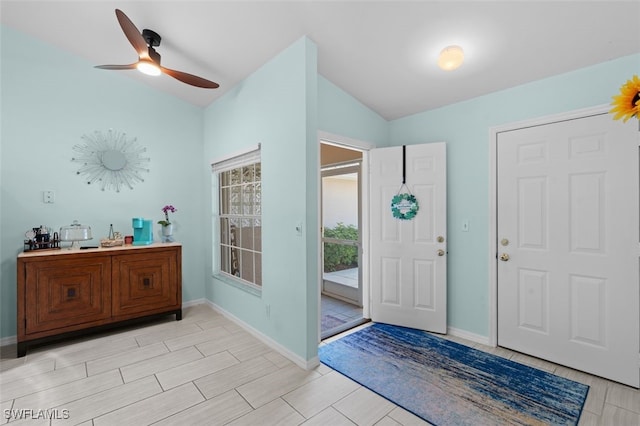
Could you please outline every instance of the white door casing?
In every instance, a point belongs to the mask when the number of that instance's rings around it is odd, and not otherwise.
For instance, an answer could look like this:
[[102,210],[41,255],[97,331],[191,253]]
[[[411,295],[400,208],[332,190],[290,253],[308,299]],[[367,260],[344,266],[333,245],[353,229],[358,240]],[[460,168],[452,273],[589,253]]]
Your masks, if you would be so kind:
[[398,192],[402,184],[403,160],[402,147],[393,147],[370,150],[370,223],[371,319],[376,322],[387,323],[440,333],[447,333],[446,214],[446,143],[435,143],[406,146],[406,185],[418,201],[419,209],[416,216],[410,220],[394,219],[391,209],[391,200]]
[[497,133],[497,277],[498,345],[522,352],[636,387],[639,383],[638,356],[640,350],[639,291],[639,194],[638,158],[639,135],[636,123],[615,122],[605,113]]

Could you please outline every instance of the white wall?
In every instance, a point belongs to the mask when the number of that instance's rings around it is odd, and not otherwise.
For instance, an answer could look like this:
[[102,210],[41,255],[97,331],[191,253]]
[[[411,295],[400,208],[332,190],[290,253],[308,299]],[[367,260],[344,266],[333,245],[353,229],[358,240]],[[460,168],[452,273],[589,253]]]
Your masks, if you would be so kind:
[[341,222],[345,225],[354,225],[357,229],[358,225],[358,185],[356,174],[348,176],[328,176],[323,178],[322,201],[323,227],[330,228],[335,227],[337,223]]

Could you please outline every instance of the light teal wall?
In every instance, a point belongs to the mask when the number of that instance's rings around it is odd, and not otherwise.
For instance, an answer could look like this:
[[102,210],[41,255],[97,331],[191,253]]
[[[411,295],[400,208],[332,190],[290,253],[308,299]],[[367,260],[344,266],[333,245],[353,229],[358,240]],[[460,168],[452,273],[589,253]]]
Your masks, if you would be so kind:
[[[16,336],[16,257],[23,249],[24,232],[34,226],[45,225],[55,228],[70,224],[74,219],[91,226],[95,238],[86,245],[99,245],[99,238],[106,237],[111,223],[117,231],[131,233],[131,216],[142,216],[156,221],[162,218],[161,207],[169,203],[175,205],[179,211],[172,216],[176,239],[183,243],[183,301],[204,298],[204,256],[202,247],[208,244],[200,225],[205,222],[208,205],[199,197],[207,183],[202,181],[202,159],[202,109],[187,104],[173,97],[160,93],[117,72],[94,69],[92,64],[2,26],[0,56],[1,64],[0,205],[0,337]],[[81,136],[97,130],[105,131],[111,128],[136,136],[139,144],[147,148],[151,171],[143,177],[146,181],[117,193],[86,185],[76,173],[78,165],[71,162],[73,145],[82,143]],[[56,199],[54,204],[43,204],[42,190],[54,190]]]
[[[163,204],[172,203],[180,210],[174,216],[177,239],[183,243],[183,299],[187,301],[206,297],[307,361],[315,356],[317,339],[318,209],[318,159],[317,130],[371,142],[379,146],[448,141],[449,326],[484,336],[488,335],[488,264],[489,130],[491,126],[607,103],[629,77],[640,70],[639,54],[393,121],[388,123],[316,72],[317,47],[304,37],[204,110],[153,90],[118,73],[93,69],[90,63],[1,26],[0,120],[0,337],[15,336],[15,257],[22,249],[23,234],[29,228],[42,224],[57,228],[76,219],[93,227],[96,244],[112,222],[117,230],[129,230],[131,216],[145,216],[159,221]],[[262,142],[264,172],[264,288],[260,298],[212,278],[210,162],[215,159]],[[75,174],[77,166],[70,162],[73,147],[84,133],[113,128],[137,137],[152,159],[146,181],[118,194],[89,187]],[[43,189],[56,191],[56,204],[48,205],[41,202]],[[303,236],[295,235],[296,222],[303,222]],[[469,219],[470,232],[461,232],[461,222]]]
[[356,99],[322,76],[318,77],[318,126],[320,130],[334,134],[372,143],[378,147],[386,146],[389,142],[389,123],[378,114],[364,106]]
[[[448,217],[448,318],[449,326],[483,336],[489,334],[488,275],[489,224],[489,128],[512,122],[610,103],[612,96],[618,93],[620,86],[640,70],[640,55],[636,54],[569,73],[549,78],[434,110],[389,122],[391,145],[413,144],[437,141],[447,141]],[[469,232],[461,232],[463,220],[470,220]]]
[[[317,281],[317,211],[318,159],[316,110],[317,98],[316,46],[308,38],[303,38],[282,52],[206,109],[204,127],[204,151],[206,160],[214,160],[259,143],[262,147],[262,207],[263,287],[261,295],[252,294],[214,278],[207,279],[206,294],[213,302],[305,360],[312,358],[316,355],[318,302]],[[206,251],[208,270],[212,268],[212,249],[207,245]],[[298,236],[295,229],[298,222],[302,222],[304,232]],[[212,203],[210,188],[206,195],[207,202]],[[206,229],[212,230],[211,224],[207,224]]]

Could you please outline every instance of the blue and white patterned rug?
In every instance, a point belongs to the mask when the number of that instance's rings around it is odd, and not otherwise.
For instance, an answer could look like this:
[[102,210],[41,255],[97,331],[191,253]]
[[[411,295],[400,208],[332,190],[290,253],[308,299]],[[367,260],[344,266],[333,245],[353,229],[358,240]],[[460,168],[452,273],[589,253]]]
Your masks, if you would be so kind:
[[416,330],[383,324],[376,324],[319,347],[320,361],[434,425],[495,425],[499,424],[540,425],[577,425],[588,392],[589,386],[561,377]]

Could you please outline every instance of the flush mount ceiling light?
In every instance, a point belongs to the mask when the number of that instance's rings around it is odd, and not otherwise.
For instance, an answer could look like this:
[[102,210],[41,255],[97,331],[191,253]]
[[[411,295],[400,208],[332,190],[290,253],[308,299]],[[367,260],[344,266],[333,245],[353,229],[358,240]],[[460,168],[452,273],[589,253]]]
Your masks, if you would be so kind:
[[438,66],[442,69],[447,71],[451,71],[456,69],[463,63],[464,57],[464,53],[462,47],[455,45],[444,47],[444,49],[441,52],[438,59]]

